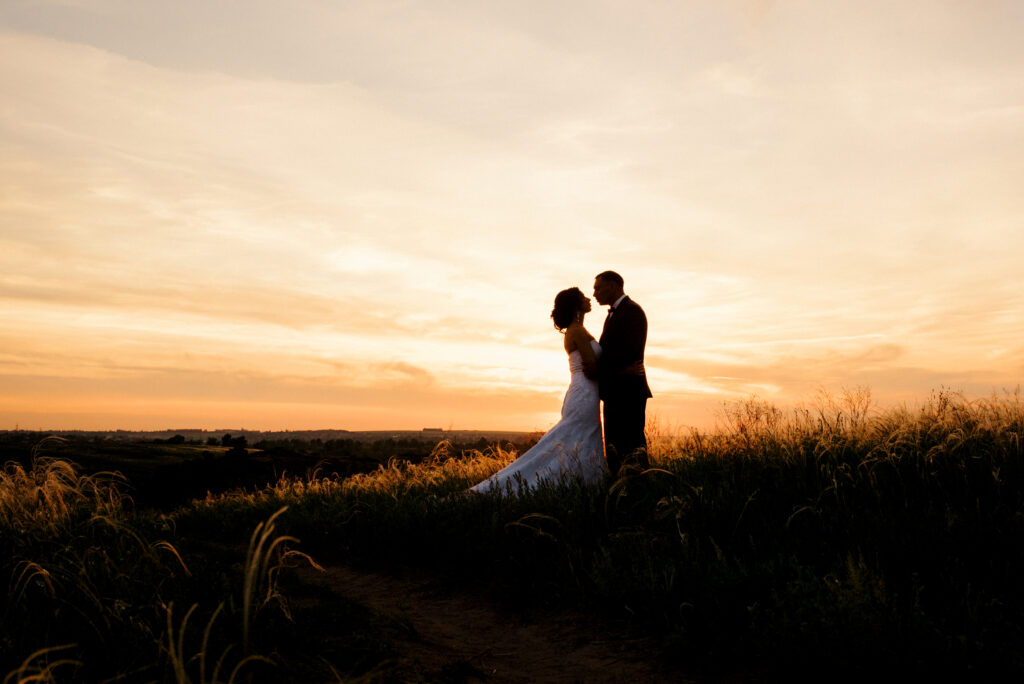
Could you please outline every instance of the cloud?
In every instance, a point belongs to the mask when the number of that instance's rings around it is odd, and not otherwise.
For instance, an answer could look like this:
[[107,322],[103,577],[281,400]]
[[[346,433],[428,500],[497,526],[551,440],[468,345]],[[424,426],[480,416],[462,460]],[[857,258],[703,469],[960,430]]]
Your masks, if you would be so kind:
[[353,429],[413,429],[436,425],[468,429],[545,429],[558,417],[550,395],[523,388],[516,393],[479,391],[467,392],[422,381],[429,373],[406,364],[382,364],[399,382],[397,387],[386,382],[366,384],[342,372],[318,378],[284,377],[258,372],[217,372],[182,369],[141,369],[133,373],[101,378],[78,378],[9,374],[0,375],[0,414],[24,427],[37,426],[51,429],[71,425],[86,429],[112,429],[125,426],[127,418],[138,429],[157,429],[185,425],[217,429],[228,424],[296,429],[348,428]]
[[747,0],[743,6],[744,12],[748,20],[756,28],[762,27],[768,16],[772,11],[777,3],[776,0]]
[[1015,353],[1016,362],[986,366],[983,359],[977,359],[974,365],[955,369],[908,365],[910,351],[904,344],[884,343],[853,348],[846,351],[822,349],[799,356],[781,356],[762,364],[737,362],[731,363],[648,355],[647,366],[657,395],[657,377],[663,371],[688,377],[692,387],[691,396],[718,394],[723,397],[741,398],[753,394],[790,405],[810,397],[820,388],[832,391],[856,387],[869,387],[877,400],[887,403],[927,396],[930,391],[946,387],[964,391],[973,396],[982,396],[1018,385],[1024,377],[1024,354]]
[[[2,368],[12,375],[109,381],[148,373],[172,390],[191,373],[267,378],[263,406],[297,382],[312,394],[318,377],[346,372],[350,387],[394,391],[417,383],[470,404],[477,393],[516,396],[532,391],[555,406],[567,379],[564,355],[548,317],[554,293],[614,267],[648,312],[650,372],[667,407],[755,390],[790,398],[815,382],[874,382],[893,396],[931,381],[965,382],[974,387],[1020,376],[1024,301],[1019,293],[1021,114],[1021,11],[1013,5],[940,2],[825,4],[753,1],[733,3],[493,3],[442,5],[304,2],[286,9],[272,2],[151,4],[104,0],[96,3],[8,3],[0,6],[0,87],[0,279]],[[241,407],[248,400],[225,391],[216,401]]]

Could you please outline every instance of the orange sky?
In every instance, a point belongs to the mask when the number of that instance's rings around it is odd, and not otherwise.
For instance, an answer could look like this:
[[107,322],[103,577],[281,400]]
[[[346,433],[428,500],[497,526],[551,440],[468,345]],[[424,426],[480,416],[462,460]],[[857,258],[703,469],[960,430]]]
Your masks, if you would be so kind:
[[[478,2],[136,2],[132,0],[24,0],[0,6],[0,429],[228,428],[271,429],[544,429],[556,420],[569,373],[560,338],[548,319],[554,293],[575,284],[589,293],[594,273],[615,268],[649,316],[648,372],[655,397],[648,409],[665,424],[709,426],[722,402],[756,395],[784,406],[811,400],[819,389],[868,386],[879,403],[913,402],[944,386],[978,397],[1015,388],[1024,380],[1024,192],[1024,4],[992,1]],[[598,335],[604,310],[592,313],[587,326]]]

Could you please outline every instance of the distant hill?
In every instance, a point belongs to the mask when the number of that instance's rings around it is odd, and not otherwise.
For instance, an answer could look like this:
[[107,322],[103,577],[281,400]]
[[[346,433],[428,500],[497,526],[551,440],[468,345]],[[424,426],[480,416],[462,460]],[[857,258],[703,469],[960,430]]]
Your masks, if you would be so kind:
[[0,431],[0,434],[24,434],[55,435],[130,441],[167,439],[180,435],[188,441],[205,442],[211,437],[219,438],[226,434],[236,437],[244,436],[250,444],[263,440],[299,440],[303,441],[348,439],[362,441],[375,441],[385,439],[448,441],[455,443],[475,443],[482,439],[489,441],[509,441],[516,442],[535,434],[536,432],[484,430],[446,430],[438,428],[424,428],[420,430],[400,430],[354,431],[339,429],[288,431],[266,431],[228,428],[215,430],[184,428],[152,431],[114,430],[110,431],[58,430],[53,431],[13,430]]

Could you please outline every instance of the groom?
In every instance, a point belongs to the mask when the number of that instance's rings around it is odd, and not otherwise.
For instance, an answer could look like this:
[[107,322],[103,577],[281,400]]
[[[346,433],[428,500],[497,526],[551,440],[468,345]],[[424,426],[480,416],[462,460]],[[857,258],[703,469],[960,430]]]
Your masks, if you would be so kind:
[[646,402],[652,395],[647,382],[643,364],[647,330],[647,320],[642,308],[625,295],[623,278],[615,271],[605,271],[595,277],[593,298],[600,304],[610,306],[599,342],[602,349],[598,362],[599,395],[604,404],[603,412],[606,458],[610,472],[614,478],[625,463],[635,463],[643,468],[649,467],[644,431]]

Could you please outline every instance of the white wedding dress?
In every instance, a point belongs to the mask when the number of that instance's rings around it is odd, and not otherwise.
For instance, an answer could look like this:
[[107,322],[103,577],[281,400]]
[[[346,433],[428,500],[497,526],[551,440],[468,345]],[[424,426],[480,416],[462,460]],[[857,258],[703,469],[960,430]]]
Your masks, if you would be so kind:
[[[597,483],[604,477],[606,467],[604,458],[597,382],[584,376],[582,355],[577,349],[568,356],[571,375],[570,383],[563,400],[561,419],[535,445],[493,476],[471,488],[470,492],[483,493],[497,489],[504,491],[509,483],[513,492],[517,491],[519,477],[528,487],[534,487],[541,481],[557,482],[564,476],[581,476],[586,483]],[[596,340],[590,340],[595,355],[600,356],[601,348]]]

